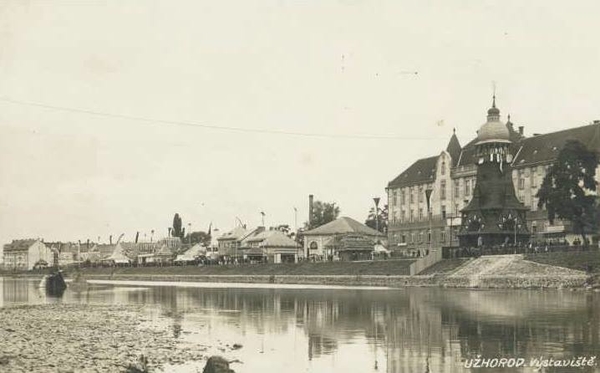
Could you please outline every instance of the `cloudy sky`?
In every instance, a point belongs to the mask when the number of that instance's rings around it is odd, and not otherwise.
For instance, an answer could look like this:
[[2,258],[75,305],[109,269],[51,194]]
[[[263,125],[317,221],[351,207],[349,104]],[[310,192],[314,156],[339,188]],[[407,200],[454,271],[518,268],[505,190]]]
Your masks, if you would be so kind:
[[124,233],[129,241],[135,234],[164,236],[175,212],[181,213],[185,227],[206,230],[210,222],[222,230],[233,228],[237,217],[251,226],[261,224],[260,211],[266,212],[266,225],[294,224],[294,206],[298,209],[298,226],[307,219],[307,195],[313,193],[318,200],[337,202],[343,214],[363,221],[374,196],[385,196],[385,185],[418,157],[440,154],[455,128],[462,144],[470,140],[484,121],[495,81],[499,108],[529,135],[582,125],[600,117],[600,37],[597,29],[598,1],[340,1],[149,1],[52,1],[0,0],[0,243],[16,238],[39,237],[48,240],[103,240]]

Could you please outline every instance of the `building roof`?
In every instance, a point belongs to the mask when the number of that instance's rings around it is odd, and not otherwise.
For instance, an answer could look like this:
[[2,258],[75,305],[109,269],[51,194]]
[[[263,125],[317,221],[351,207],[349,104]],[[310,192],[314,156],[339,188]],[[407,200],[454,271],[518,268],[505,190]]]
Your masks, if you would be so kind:
[[587,149],[594,150],[600,153],[600,123],[593,124],[569,129],[556,132],[526,138],[521,141],[519,149],[513,162],[514,167],[526,166],[541,163],[548,163],[554,160],[567,141],[572,140],[577,140],[584,144]]
[[283,232],[277,231],[266,231],[272,233],[266,237],[263,242],[259,243],[263,247],[298,247],[298,243],[287,236]]
[[226,240],[233,239],[237,240],[241,239],[247,235],[249,233],[247,229],[243,227],[239,226],[232,229],[232,230],[225,233],[218,238],[218,240]]
[[459,141],[457,137],[455,132],[453,132],[453,134],[447,146],[446,150],[450,155],[452,159],[452,166],[455,166],[457,163],[462,149]]
[[353,233],[357,233],[374,236],[383,236],[383,234],[349,217],[340,217],[340,218],[303,233],[305,235],[331,235]]
[[4,248],[4,252],[25,251],[26,251],[38,240],[32,239],[25,239],[23,240],[14,240],[9,244],[5,244],[3,248]]
[[388,184],[388,187],[399,187],[425,183],[434,181],[438,156],[434,156],[427,158],[419,159],[397,177]]

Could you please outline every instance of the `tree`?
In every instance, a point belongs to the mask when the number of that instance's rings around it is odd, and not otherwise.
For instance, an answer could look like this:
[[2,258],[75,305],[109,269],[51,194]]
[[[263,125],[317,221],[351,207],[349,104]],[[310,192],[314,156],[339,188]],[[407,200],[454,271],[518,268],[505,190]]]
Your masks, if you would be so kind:
[[545,177],[536,197],[539,198],[538,207],[547,209],[549,222],[553,223],[555,218],[567,220],[572,223],[573,232],[582,236],[582,241],[586,243],[586,234],[597,230],[600,220],[595,197],[593,193],[597,188],[595,177],[596,169],[600,162],[597,153],[586,149],[584,145],[578,141],[568,140]]
[[338,218],[340,211],[339,207],[334,204],[336,203],[326,203],[319,201],[315,201],[313,204],[313,212],[312,221],[309,223],[305,223],[306,229],[313,229],[317,227],[332,221]]
[[290,237],[295,235],[291,228],[288,224],[280,224],[280,225],[273,227],[270,228],[279,231],[283,233],[287,236]]
[[366,225],[373,229],[377,229],[379,226],[379,231],[383,233],[387,233],[388,223],[388,205],[386,205],[381,209],[380,207],[379,211],[378,222],[375,214],[375,207],[373,207],[369,210],[369,214],[365,222],[365,226]]
[[193,245],[199,243],[202,245],[206,246],[210,245],[211,241],[211,236],[207,233],[203,231],[195,231],[185,237],[184,242],[189,242]]
[[173,237],[178,237],[182,238],[182,220],[178,213],[177,212],[174,216],[173,221],[173,228],[171,232]]

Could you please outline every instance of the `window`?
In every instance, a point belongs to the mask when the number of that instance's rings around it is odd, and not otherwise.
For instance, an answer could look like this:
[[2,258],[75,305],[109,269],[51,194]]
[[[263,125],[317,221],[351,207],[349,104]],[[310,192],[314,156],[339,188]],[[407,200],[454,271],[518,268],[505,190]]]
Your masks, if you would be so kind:
[[430,243],[431,243],[432,239],[432,232],[429,230],[427,233],[427,242]]
[[413,204],[414,203],[414,199],[413,188],[412,186],[409,191],[409,194],[410,204]]
[[458,216],[459,212],[459,204],[457,204],[459,203],[455,204],[455,215]]
[[445,175],[446,167],[446,162],[444,161],[442,161],[441,168],[441,175]]
[[445,219],[446,217],[446,206],[444,205],[441,206],[441,211],[442,219]]
[[531,187],[533,188],[537,188],[537,182],[536,178],[537,170],[537,166],[536,166],[532,169],[531,176]]
[[445,200],[446,198],[446,184],[445,180],[442,180],[440,186],[440,198],[441,200]]
[[406,236],[407,235],[403,234],[401,236],[401,243],[406,243]]
[[466,179],[465,180],[465,197],[471,196],[470,195],[471,191],[470,184],[470,180]]
[[460,180],[458,179],[457,178],[454,182],[454,197],[456,198],[460,198]]
[[424,241],[424,233],[422,230],[419,234],[419,243],[423,243]]
[[422,203],[423,201],[423,186],[419,186],[418,195],[418,199],[419,203]]
[[422,220],[423,218],[423,208],[419,208],[418,212],[418,216],[419,220]]
[[406,194],[405,189],[402,189],[401,192],[401,204],[404,205],[406,200],[405,196]]
[[440,241],[445,243],[446,241],[446,232],[442,230],[441,232],[440,230]]
[[406,218],[406,216],[404,215],[406,215],[404,210],[402,210],[401,213],[401,221],[404,222]]
[[394,201],[395,205],[400,205],[400,202],[398,190],[394,190]]
[[525,182],[524,178],[520,177],[519,176],[518,183],[518,188],[519,190],[523,190],[524,188],[524,182]]
[[414,220],[414,211],[412,208],[410,211],[410,222],[413,222]]

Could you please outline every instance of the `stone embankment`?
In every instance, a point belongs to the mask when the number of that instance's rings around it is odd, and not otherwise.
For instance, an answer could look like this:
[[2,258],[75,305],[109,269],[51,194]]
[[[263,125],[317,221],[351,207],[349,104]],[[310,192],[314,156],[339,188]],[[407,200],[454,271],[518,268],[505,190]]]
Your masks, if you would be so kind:
[[120,275],[92,275],[87,278],[90,280],[146,281],[196,282],[231,283],[281,284],[314,285],[337,286],[374,286],[393,287],[416,286],[437,286],[438,284],[435,276],[431,275],[427,276],[363,275],[252,275],[147,275],[118,274]]
[[161,328],[147,318],[142,306],[114,306],[53,304],[55,305],[23,306],[0,308],[0,372],[121,372],[132,371],[142,358],[147,362],[148,372],[160,371],[164,364],[175,365],[195,361],[204,360],[207,347],[176,341],[165,328]]
[[546,265],[524,260],[522,255],[496,255],[494,256],[484,256],[468,262],[441,280],[441,285],[447,287],[484,288],[582,288],[586,285],[588,278],[585,272],[554,266]]

